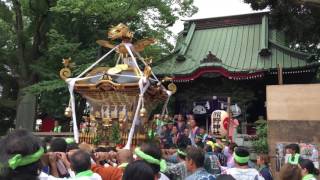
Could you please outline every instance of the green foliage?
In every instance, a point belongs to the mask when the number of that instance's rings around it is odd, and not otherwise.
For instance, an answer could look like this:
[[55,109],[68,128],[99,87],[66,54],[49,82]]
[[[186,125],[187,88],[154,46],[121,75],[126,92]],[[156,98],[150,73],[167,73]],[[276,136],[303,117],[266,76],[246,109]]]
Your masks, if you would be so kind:
[[110,142],[117,144],[119,144],[121,142],[120,127],[118,122],[113,122],[112,127],[111,133]]
[[24,89],[27,93],[37,94],[46,93],[52,93],[52,92],[57,90],[66,89],[66,85],[64,81],[57,79],[55,80],[41,81],[41,82],[28,87]]
[[100,136],[96,136],[93,141],[93,144],[97,146],[98,145],[100,145],[102,141],[102,137]]
[[254,141],[253,142],[253,146],[256,152],[259,153],[263,153],[268,154],[268,150],[267,133],[267,123],[263,123],[257,126],[257,135],[258,139]]
[[[71,1],[67,0],[52,1],[42,0],[9,0],[0,2],[0,86],[3,86],[0,98],[0,102],[12,102],[10,103],[0,103],[0,108],[10,108],[0,115],[0,121],[9,116],[12,123],[14,119],[16,107],[6,107],[15,103],[19,95],[26,93],[32,93],[38,95],[38,110],[42,112],[46,112],[49,116],[62,117],[66,103],[68,103],[68,94],[66,84],[59,78],[59,72],[62,67],[61,63],[63,58],[71,57],[76,66],[72,69],[73,77],[77,75],[81,72],[97,59],[99,55],[108,51],[101,48],[94,42],[99,39],[107,39],[106,32],[108,28],[121,22],[127,24],[135,33],[135,41],[145,37],[153,37],[158,40],[158,44],[152,47],[148,47],[142,55],[154,58],[154,62],[170,52],[173,46],[167,42],[168,38],[171,34],[168,29],[180,16],[190,16],[196,12],[197,8],[192,5],[193,0],[184,0],[180,1],[172,0],[143,0],[139,1],[133,0],[96,0],[92,1],[84,0],[75,0]],[[112,56],[102,65],[107,65],[115,61]]]
[[319,59],[320,52],[320,48],[316,46],[318,46],[320,42],[320,4],[317,5],[309,3],[302,3],[302,1],[292,0],[244,0],[245,3],[249,3],[254,10],[259,10],[269,8],[271,15],[271,25],[276,28],[283,31],[286,35],[288,39],[288,43],[292,46],[290,47],[303,51],[312,53],[317,54],[317,58],[314,60]]

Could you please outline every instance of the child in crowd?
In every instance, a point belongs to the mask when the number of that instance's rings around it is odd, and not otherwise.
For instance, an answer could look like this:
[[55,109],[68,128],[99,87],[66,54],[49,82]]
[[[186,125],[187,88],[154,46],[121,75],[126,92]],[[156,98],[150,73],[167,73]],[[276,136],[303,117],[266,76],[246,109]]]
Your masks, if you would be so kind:
[[260,174],[264,177],[265,180],[273,180],[272,174],[269,166],[270,160],[269,156],[265,154],[259,154],[257,157],[257,165],[259,166],[259,170]]
[[311,160],[307,159],[302,159],[299,163],[300,168],[301,168],[302,180],[317,180],[317,176],[319,175],[319,170],[315,168],[314,164]]

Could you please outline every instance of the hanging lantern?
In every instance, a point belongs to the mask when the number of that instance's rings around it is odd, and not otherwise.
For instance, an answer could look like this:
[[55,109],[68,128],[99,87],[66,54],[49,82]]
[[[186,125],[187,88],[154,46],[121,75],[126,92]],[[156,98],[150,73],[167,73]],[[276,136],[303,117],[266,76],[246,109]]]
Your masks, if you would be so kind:
[[140,117],[146,117],[147,113],[147,112],[146,108],[142,107],[140,110]]
[[71,117],[72,113],[72,110],[70,106],[66,107],[64,114],[66,117]]

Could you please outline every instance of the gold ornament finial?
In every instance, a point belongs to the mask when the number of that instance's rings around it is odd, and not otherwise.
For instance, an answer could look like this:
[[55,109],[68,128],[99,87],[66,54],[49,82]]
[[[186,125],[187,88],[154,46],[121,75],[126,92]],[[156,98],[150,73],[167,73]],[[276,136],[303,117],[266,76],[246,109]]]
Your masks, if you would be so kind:
[[63,62],[64,68],[63,67],[60,71],[60,78],[64,80],[65,80],[71,76],[71,72],[70,67],[73,66],[71,62],[71,58],[70,57],[68,58],[64,58],[62,64]]
[[144,73],[145,77],[150,77],[152,73],[152,69],[150,65],[151,65],[152,61],[152,59],[150,56],[149,58],[145,58],[144,60],[146,64],[144,69]]
[[[134,32],[129,29],[125,24],[121,23],[116,26],[111,27],[107,33],[109,39],[114,40],[118,39],[122,40],[122,43],[120,43],[118,48],[116,50],[117,53],[124,55],[128,55],[128,53],[127,49],[124,44],[125,43],[132,43],[133,35],[134,37]],[[140,52],[144,50],[146,46],[156,43],[156,40],[152,38],[146,38],[133,43],[132,49],[137,52]],[[115,46],[112,42],[105,40],[97,40],[96,42],[101,46],[107,48],[114,48]]]
[[110,29],[108,33],[108,37],[112,40],[119,39],[120,37],[123,41],[123,39],[127,39],[131,40],[133,37],[134,33],[131,31],[130,30],[125,24],[121,23],[116,26],[111,28]]

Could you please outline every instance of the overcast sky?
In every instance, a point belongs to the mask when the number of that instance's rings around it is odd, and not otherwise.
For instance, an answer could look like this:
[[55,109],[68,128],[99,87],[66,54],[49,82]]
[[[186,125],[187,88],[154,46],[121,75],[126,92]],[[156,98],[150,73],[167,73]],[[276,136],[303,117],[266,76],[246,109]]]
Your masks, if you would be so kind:
[[[198,7],[199,8],[198,13],[197,13],[190,18],[183,18],[186,19],[197,19],[202,18],[215,17],[231,15],[244,14],[258,12],[252,10],[249,4],[247,4],[243,3],[243,0],[194,0],[194,5]],[[171,29],[175,34],[179,33],[183,28],[183,22],[180,20],[175,23],[175,24]]]

